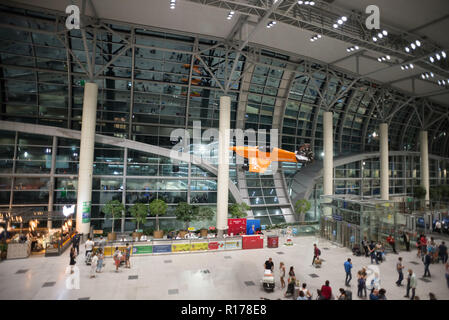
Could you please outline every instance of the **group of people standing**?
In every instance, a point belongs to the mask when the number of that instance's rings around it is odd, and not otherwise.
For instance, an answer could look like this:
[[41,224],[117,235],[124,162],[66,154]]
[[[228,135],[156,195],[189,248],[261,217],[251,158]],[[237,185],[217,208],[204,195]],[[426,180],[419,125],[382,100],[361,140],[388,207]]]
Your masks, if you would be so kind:
[[[85,259],[90,261],[90,278],[95,278],[97,273],[101,273],[102,269],[104,265],[104,249],[106,242],[102,237],[100,237],[99,246],[96,251],[93,250],[95,245],[94,241],[89,237],[85,244]],[[130,262],[131,248],[127,242],[126,247],[123,254],[117,246],[113,255],[113,258],[116,269],[115,271],[118,272],[122,261],[125,262],[125,267],[130,269]],[[71,273],[74,273],[74,267],[76,263],[76,259],[79,255],[79,248],[81,237],[79,233],[75,231],[75,235],[72,239],[72,246],[70,252],[70,267]]]

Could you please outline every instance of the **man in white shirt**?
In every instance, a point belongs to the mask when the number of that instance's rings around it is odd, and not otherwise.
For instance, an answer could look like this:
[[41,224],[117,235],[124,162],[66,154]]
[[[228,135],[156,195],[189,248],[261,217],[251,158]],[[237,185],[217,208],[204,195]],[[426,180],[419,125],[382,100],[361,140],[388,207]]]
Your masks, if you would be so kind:
[[85,255],[88,256],[86,255],[90,252],[92,252],[94,246],[94,242],[92,241],[90,237],[89,237],[85,244],[85,248],[86,252]]

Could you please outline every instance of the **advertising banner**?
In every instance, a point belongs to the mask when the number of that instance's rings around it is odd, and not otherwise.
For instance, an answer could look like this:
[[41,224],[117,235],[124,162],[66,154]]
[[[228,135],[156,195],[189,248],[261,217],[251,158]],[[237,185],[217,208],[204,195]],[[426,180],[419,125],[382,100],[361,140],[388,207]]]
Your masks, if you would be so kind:
[[134,254],[138,255],[139,254],[151,254],[153,251],[153,246],[149,245],[140,245],[138,246],[133,246],[132,254],[134,255]]
[[242,240],[238,239],[239,240],[226,240],[225,243],[225,247],[227,250],[234,249],[241,249],[242,247]]
[[257,230],[261,229],[261,227],[260,220],[256,219],[248,219],[246,222],[246,234],[249,235],[254,235]]
[[153,253],[165,253],[172,252],[172,245],[154,245],[152,251],[153,249]]
[[190,251],[190,244],[188,243],[181,243],[177,244],[173,244],[172,247],[172,252],[183,252]]
[[228,219],[228,235],[231,235],[231,233],[234,235],[238,235],[241,233],[245,234],[246,232],[246,218],[241,218],[243,219]]
[[215,241],[213,242],[209,242],[208,247],[209,250],[224,250],[225,248],[225,241]]
[[191,251],[195,251],[208,250],[208,243],[206,242],[199,242],[195,243],[192,243],[191,246]]
[[82,223],[90,223],[91,204],[91,202],[90,201],[86,201],[88,202],[83,202],[82,207]]

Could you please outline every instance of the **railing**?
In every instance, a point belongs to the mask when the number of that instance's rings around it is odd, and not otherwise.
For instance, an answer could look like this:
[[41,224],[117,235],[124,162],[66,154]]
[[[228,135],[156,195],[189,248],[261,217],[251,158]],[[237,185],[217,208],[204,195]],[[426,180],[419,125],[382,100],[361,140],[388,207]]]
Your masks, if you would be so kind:
[[[221,239],[215,238],[182,239],[153,239],[145,241],[107,241],[103,247],[105,257],[112,257],[117,247],[122,253],[126,248],[127,242],[131,248],[131,254],[136,255],[174,254],[182,253],[215,251],[234,250],[238,250],[242,249],[242,239],[241,235],[236,237],[229,237]],[[96,241],[94,250],[96,250],[100,247],[98,241]]]

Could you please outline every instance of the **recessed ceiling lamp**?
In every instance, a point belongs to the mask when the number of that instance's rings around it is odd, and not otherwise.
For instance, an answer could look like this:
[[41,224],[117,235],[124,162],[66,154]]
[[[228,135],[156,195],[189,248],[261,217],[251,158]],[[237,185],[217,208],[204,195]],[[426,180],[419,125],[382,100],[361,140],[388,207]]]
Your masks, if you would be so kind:
[[271,21],[271,22],[267,24],[267,28],[270,28],[276,24],[276,21]]
[[346,16],[344,16],[340,17],[337,21],[337,23],[334,23],[333,26],[334,28],[338,28],[340,26],[338,25],[343,25],[345,21],[346,22],[348,20]]
[[421,46],[421,42],[418,40],[415,41],[409,44],[409,46],[405,47],[405,50],[408,54],[410,51],[410,47],[413,50],[417,49],[416,48]]

